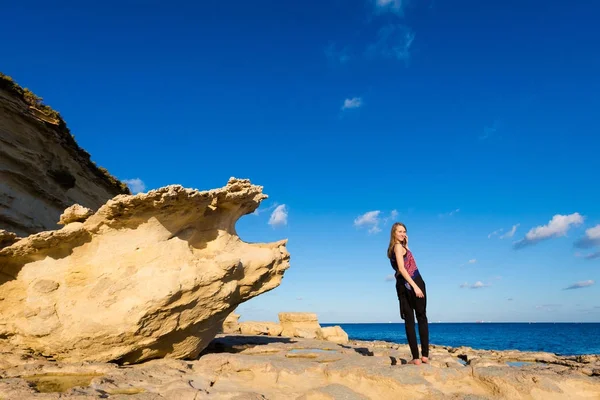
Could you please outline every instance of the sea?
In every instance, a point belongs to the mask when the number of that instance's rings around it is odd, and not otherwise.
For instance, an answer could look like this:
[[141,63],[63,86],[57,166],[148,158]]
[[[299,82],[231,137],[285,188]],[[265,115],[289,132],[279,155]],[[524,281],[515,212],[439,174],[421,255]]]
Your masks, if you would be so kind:
[[[430,344],[443,345],[454,347],[466,346],[474,349],[536,351],[549,352],[564,356],[571,355],[600,354],[600,323],[484,323],[429,323]],[[404,323],[321,323],[322,327],[339,325],[348,335],[350,339],[369,341],[378,340],[402,344],[407,344]]]

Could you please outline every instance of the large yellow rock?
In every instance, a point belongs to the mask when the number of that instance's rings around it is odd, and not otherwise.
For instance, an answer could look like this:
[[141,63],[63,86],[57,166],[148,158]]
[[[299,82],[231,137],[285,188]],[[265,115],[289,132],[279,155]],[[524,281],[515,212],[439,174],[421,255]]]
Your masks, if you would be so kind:
[[284,241],[262,244],[244,243],[236,234],[235,223],[243,215],[252,213],[265,197],[260,186],[252,185],[249,181],[232,178],[224,188],[202,192],[177,186],[170,186],[134,196],[120,195],[111,200],[85,221],[69,223],[63,229],[34,234],[0,250],[0,337],[5,337],[13,345],[66,361],[105,361],[136,362],[159,357],[188,358],[197,356],[221,328],[225,319],[240,303],[278,286],[290,262]]

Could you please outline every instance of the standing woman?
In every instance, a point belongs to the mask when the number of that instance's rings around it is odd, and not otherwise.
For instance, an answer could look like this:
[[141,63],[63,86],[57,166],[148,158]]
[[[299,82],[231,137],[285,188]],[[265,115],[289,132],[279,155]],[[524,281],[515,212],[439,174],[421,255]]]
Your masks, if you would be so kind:
[[[396,282],[396,289],[400,306],[400,317],[405,320],[405,331],[412,355],[411,363],[417,365],[428,362],[429,350],[429,341],[428,322],[426,314],[426,306],[427,300],[425,283],[420,274],[412,254],[408,246],[408,240],[406,226],[402,223],[397,222],[392,225],[387,255],[395,272]],[[415,328],[415,313],[418,323],[422,357],[419,357]]]

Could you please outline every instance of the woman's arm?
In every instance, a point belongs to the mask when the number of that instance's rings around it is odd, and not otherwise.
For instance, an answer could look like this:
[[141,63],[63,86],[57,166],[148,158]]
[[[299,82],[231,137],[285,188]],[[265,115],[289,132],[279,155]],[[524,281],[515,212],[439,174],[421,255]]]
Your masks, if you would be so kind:
[[424,297],[424,296],[421,290],[417,285],[412,279],[405,268],[404,263],[403,257],[406,251],[401,244],[396,244],[394,247],[394,251],[398,267],[398,271],[411,286],[414,290],[417,297]]

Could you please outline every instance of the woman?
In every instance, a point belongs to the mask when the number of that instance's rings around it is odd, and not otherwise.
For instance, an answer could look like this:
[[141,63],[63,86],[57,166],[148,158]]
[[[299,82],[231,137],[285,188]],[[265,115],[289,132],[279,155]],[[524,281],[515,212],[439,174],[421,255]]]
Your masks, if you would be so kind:
[[[406,226],[402,223],[396,223],[392,226],[387,254],[395,273],[396,281],[396,289],[400,305],[400,317],[405,320],[405,331],[412,355],[411,363],[417,365],[429,362],[429,343],[428,322],[426,314],[426,306],[427,300],[425,283],[420,274],[412,254],[408,247],[408,240]],[[422,357],[420,359],[415,330],[415,312],[418,323]]]

